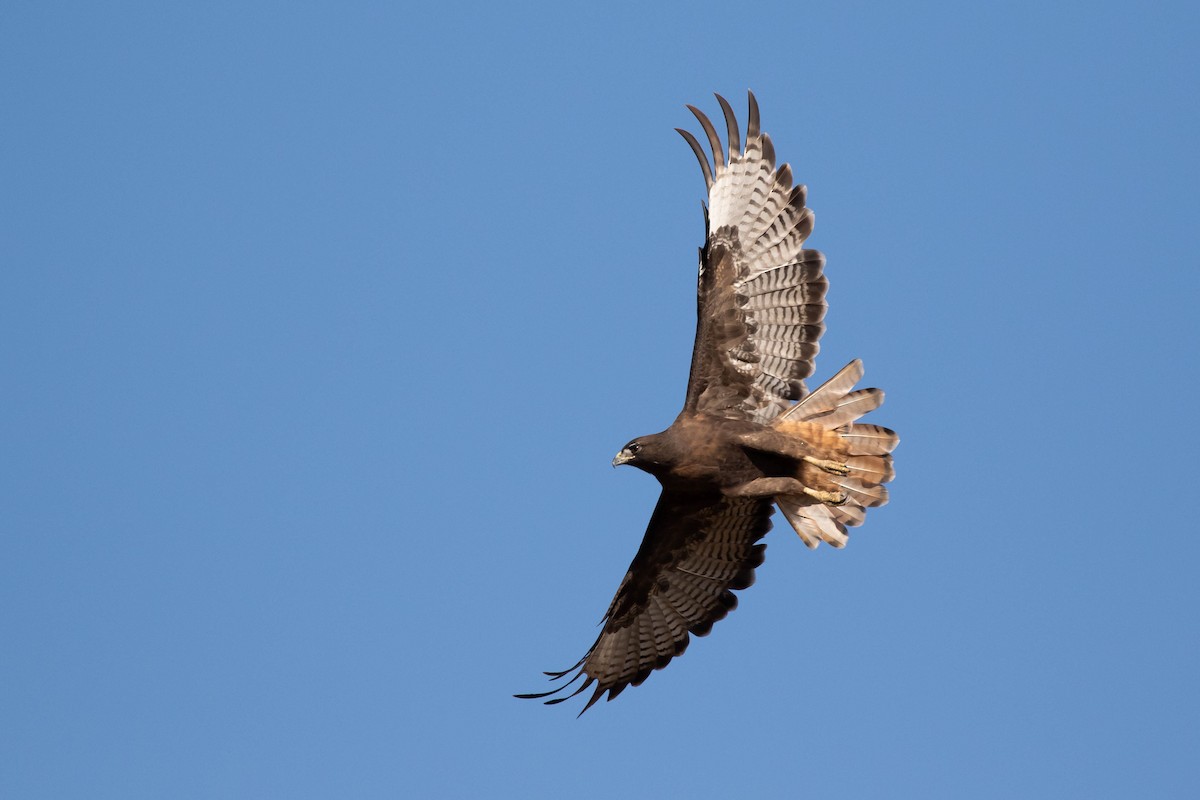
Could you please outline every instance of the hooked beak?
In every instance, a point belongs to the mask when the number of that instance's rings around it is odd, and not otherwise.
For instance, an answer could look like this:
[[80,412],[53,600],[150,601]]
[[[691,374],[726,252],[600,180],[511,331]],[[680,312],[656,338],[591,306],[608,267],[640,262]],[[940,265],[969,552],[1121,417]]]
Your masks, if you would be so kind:
[[633,455],[629,453],[628,449],[623,449],[613,458],[612,465],[614,468],[627,463],[633,460]]

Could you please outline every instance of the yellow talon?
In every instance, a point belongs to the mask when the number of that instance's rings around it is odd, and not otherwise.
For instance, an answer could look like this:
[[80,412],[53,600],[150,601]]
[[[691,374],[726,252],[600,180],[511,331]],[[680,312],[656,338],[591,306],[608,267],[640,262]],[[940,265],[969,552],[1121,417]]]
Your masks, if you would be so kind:
[[843,492],[828,492],[811,488],[807,486],[803,488],[804,493],[823,503],[836,506],[844,504],[848,500],[848,495]]
[[849,467],[844,464],[830,460],[819,459],[809,456],[805,456],[802,460],[827,472],[840,475],[847,475],[849,472]]

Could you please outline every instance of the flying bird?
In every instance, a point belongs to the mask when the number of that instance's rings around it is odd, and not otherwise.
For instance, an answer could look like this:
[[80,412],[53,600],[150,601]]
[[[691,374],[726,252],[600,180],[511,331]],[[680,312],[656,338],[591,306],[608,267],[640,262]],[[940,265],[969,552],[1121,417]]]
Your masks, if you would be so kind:
[[883,403],[882,390],[854,388],[864,371],[856,359],[810,394],[803,381],[813,372],[827,306],[823,254],[803,247],[814,226],[803,185],[794,186],[789,165],[776,166],[772,140],[761,131],[757,99],[750,93],[745,146],[731,104],[717,94],[726,125],[727,146],[723,146],[713,123],[695,106],[687,106],[701,125],[712,153],[711,164],[696,136],[677,128],[699,160],[707,190],[705,243],[700,250],[697,292],[697,330],[683,410],[668,430],[630,440],[613,459],[613,466],[630,464],[656,477],[663,489],[641,544],[604,617],[600,635],[581,660],[567,670],[545,673],[561,684],[550,691],[516,696],[559,703],[595,686],[580,715],[607,693],[609,701],[683,653],[692,635],[704,636],[738,604],[734,591],[749,587],[763,558],[774,505],[810,549],[823,541],[839,549],[847,543],[848,528],[862,524],[866,509],[887,503],[886,483],[894,477],[891,454],[899,439],[892,430],[857,420]]

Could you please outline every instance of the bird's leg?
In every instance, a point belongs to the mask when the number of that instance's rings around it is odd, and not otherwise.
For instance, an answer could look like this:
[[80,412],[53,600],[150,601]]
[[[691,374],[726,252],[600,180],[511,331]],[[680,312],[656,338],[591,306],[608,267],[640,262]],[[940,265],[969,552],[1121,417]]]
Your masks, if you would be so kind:
[[749,447],[766,452],[774,453],[805,462],[830,473],[846,476],[850,471],[846,464],[831,460],[820,458],[813,454],[818,451],[813,445],[796,436],[790,436],[769,430],[767,431],[758,431],[742,435],[740,439],[741,443]]
[[773,453],[795,459],[810,459],[815,451],[811,445],[799,437],[791,436],[772,430],[761,430],[744,434],[739,437],[739,441],[744,445],[764,452]]
[[847,495],[843,492],[829,492],[811,488],[794,478],[778,477],[765,477],[754,479],[726,490],[725,495],[733,497],[770,497],[803,494],[829,505],[842,505],[847,501]]
[[779,495],[795,494],[808,491],[798,479],[782,477],[773,478],[769,477],[764,477],[751,480],[728,489],[724,494],[734,497],[771,497]]

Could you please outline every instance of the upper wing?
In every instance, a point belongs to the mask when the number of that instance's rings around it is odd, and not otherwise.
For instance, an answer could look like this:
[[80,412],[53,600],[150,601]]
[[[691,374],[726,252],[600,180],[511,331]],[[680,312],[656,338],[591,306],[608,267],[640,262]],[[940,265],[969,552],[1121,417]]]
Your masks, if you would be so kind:
[[805,207],[806,187],[793,185],[790,166],[775,167],[771,138],[760,132],[757,102],[750,92],[746,146],[742,150],[738,125],[729,103],[718,95],[728,128],[728,160],[713,125],[703,113],[689,105],[706,133],[713,155],[712,167],[695,136],[679,128],[700,162],[708,190],[705,246],[701,249],[698,285],[698,321],[685,410],[767,423],[806,392],[802,379],[811,375],[824,327],[826,280],[823,275],[824,257],[820,252],[801,247],[813,228],[813,213]]
[[722,498],[701,499],[663,490],[640,547],[605,616],[601,634],[582,659],[569,669],[549,674],[555,681],[574,673],[566,683],[548,692],[517,696],[525,698],[543,698],[563,691],[582,676],[586,679],[573,693],[547,701],[550,705],[573,697],[595,683],[595,690],[583,710],[591,707],[607,690],[610,701],[629,685],[640,685],[653,670],[661,668],[686,649],[690,634],[703,636],[738,603],[731,590],[747,588],[754,582],[754,569],[763,562],[765,544],[755,544],[770,530],[772,507],[770,499]]

